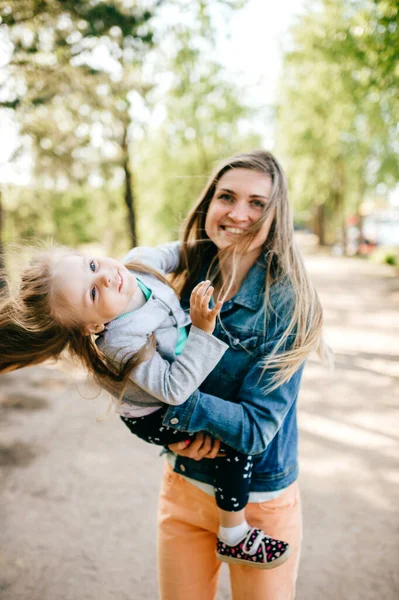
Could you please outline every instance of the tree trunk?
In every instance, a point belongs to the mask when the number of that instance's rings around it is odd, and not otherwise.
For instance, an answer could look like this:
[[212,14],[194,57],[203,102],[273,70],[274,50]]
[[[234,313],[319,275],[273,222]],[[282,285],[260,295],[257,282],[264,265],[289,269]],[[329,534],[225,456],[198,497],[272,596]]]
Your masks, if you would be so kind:
[[342,248],[344,255],[347,255],[347,236],[345,214],[345,178],[344,163],[342,158],[338,158],[335,170],[335,176],[333,181],[332,190],[334,213],[334,215],[337,220],[337,233],[340,240],[336,240],[342,243]]
[[122,142],[121,149],[122,147],[122,164],[125,175],[125,183],[124,198],[128,213],[128,220],[132,245],[132,247],[138,246],[138,240],[136,230],[136,217],[135,213],[132,177],[129,158],[128,138],[127,123],[124,127]]
[[5,266],[4,247],[3,238],[4,220],[4,216],[2,204],[2,191],[0,188],[0,292],[7,287],[4,277],[5,275]]
[[366,186],[365,177],[361,176],[361,182],[359,188],[359,192],[357,201],[356,206],[356,214],[358,218],[359,237],[358,240],[358,248],[357,253],[360,254],[360,247],[365,241],[363,228],[364,224],[364,216],[362,213],[361,207],[364,200],[365,195],[366,191]]
[[325,204],[316,205],[315,209],[314,226],[314,231],[318,238],[319,242],[319,246],[325,246],[326,243],[325,238]]

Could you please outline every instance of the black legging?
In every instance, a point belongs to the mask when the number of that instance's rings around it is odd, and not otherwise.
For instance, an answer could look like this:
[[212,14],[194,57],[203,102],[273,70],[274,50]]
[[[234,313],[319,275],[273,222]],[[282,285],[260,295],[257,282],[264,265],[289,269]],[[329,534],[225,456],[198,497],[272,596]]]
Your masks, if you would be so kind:
[[[219,460],[215,458],[214,465],[214,483],[216,502],[219,508],[226,511],[238,511],[245,507],[248,501],[253,461],[251,456],[242,454],[227,446],[223,446],[226,456]],[[194,438],[196,434],[190,434],[186,432],[181,432],[164,425],[163,420],[167,408],[163,408],[143,417],[130,418],[120,417],[132,433],[146,442],[162,446],[167,446],[172,443]]]

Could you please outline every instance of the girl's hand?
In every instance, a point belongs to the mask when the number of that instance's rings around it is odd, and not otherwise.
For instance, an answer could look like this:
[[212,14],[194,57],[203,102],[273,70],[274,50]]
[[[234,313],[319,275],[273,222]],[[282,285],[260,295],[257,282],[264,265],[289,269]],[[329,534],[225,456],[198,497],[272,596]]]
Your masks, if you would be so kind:
[[209,309],[209,303],[214,290],[213,286],[210,285],[210,281],[206,279],[206,281],[199,283],[192,291],[190,299],[190,315],[192,323],[195,326],[209,334],[213,333],[215,326],[217,317],[220,312],[222,306],[222,302],[218,301],[213,309]]
[[181,456],[190,458],[197,461],[201,460],[204,458],[215,458],[219,455],[220,445],[221,444],[220,440],[214,439],[210,436],[202,432],[197,433],[195,438],[188,447],[185,441],[173,443],[168,446],[171,451]]

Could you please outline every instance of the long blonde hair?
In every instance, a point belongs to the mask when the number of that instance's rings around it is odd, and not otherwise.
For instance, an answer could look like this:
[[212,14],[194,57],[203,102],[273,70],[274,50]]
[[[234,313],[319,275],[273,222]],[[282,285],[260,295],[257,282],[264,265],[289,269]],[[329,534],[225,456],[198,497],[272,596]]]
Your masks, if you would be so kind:
[[[233,271],[229,282],[222,282],[222,290],[229,289],[233,283],[232,279],[241,255],[248,249],[254,237],[266,219],[271,219],[271,226],[267,238],[264,243],[263,252],[267,264],[265,280],[265,316],[264,329],[266,333],[268,323],[267,318],[272,314],[271,292],[273,285],[279,282],[291,297],[290,320],[270,355],[264,357],[263,370],[274,371],[266,391],[274,389],[290,379],[311,352],[315,350],[323,356],[327,353],[322,334],[322,309],[315,289],[308,276],[294,236],[293,220],[288,198],[288,190],[286,178],[282,168],[276,158],[268,151],[255,151],[244,154],[240,154],[226,160],[213,173],[196,204],[188,215],[184,230],[180,264],[173,282],[182,295],[186,295],[197,282],[204,265],[211,265],[207,276],[215,281],[221,278],[220,268],[214,268],[228,255],[233,258]],[[272,186],[268,204],[262,217],[250,229],[245,236],[240,236],[240,242],[219,253],[205,232],[205,222],[209,206],[214,196],[217,184],[223,175],[231,169],[244,169],[256,171],[270,177]]]
[[[40,363],[50,359],[57,359],[66,351],[84,367],[102,387],[115,390],[121,395],[130,373],[134,367],[150,357],[155,350],[155,338],[153,334],[140,350],[132,354],[127,347],[125,358],[118,366],[97,347],[94,336],[85,334],[79,320],[64,322],[60,319],[55,301],[52,282],[54,265],[63,257],[73,255],[80,255],[78,251],[65,247],[52,245],[41,249],[31,249],[32,257],[28,266],[23,269],[15,293],[10,293],[9,285],[0,297],[0,373]],[[125,267],[138,272],[151,273],[169,285],[164,277],[150,268],[131,261]],[[63,300],[57,297],[58,302]]]

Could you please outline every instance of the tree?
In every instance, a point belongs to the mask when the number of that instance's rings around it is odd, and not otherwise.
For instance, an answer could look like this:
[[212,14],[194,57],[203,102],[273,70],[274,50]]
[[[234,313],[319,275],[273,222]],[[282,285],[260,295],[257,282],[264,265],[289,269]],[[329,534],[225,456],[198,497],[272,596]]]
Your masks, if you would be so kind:
[[391,32],[397,37],[396,20],[398,9],[394,2],[382,2],[367,0],[355,3],[350,0],[319,0],[313,4],[292,30],[292,47],[285,58],[281,100],[278,114],[280,151],[285,154],[295,204],[306,220],[312,214],[320,242],[335,241],[337,228],[340,238],[344,237],[346,216],[350,213],[359,212],[366,191],[374,189],[379,182],[393,187],[398,177],[398,164],[394,157],[397,140],[396,124],[398,119],[398,80],[395,74],[397,49],[393,43],[386,48],[385,43]]
[[[87,0],[75,1],[45,0],[25,0],[14,6],[0,0],[3,27],[7,27],[14,49],[13,56],[7,70],[14,83],[13,89],[1,105],[14,108],[23,132],[30,137],[36,157],[36,173],[57,187],[65,180],[85,181],[94,162],[98,177],[109,178],[113,176],[118,165],[125,175],[125,196],[132,243],[137,244],[134,209],[134,198],[128,150],[128,132],[131,120],[129,95],[134,90],[144,93],[137,71],[154,40],[150,22],[161,0],[154,0],[151,8],[139,8],[136,2],[110,2],[92,3]],[[98,129],[98,120],[102,118],[104,143],[93,147],[93,136]],[[98,63],[98,55],[101,51],[108,67]],[[91,157],[84,169],[83,157]],[[112,76],[110,65],[116,75]]]
[[[200,13],[192,14],[188,25],[175,26],[171,34],[173,41],[167,38],[167,49],[164,53],[167,59],[162,71],[169,73],[167,89],[163,88],[162,95],[163,121],[156,127],[148,128],[143,138],[137,145],[139,156],[137,163],[137,184],[141,200],[147,207],[153,205],[152,213],[141,211],[140,229],[144,231],[147,243],[154,243],[176,237],[181,221],[206,182],[216,163],[230,154],[259,146],[262,140],[259,135],[246,133],[246,127],[254,112],[242,100],[243,93],[238,86],[228,81],[224,68],[214,59],[214,24],[205,11],[202,22]],[[196,5],[198,10],[206,4],[200,2]],[[194,12],[195,7],[190,4],[190,11]],[[153,98],[154,105],[157,105],[157,98]]]
[[[115,230],[117,214],[115,202],[119,197],[118,185],[124,181],[124,193],[132,244],[137,243],[134,187],[142,193],[143,213],[139,219],[144,223],[157,186],[167,191],[161,198],[173,204],[172,212],[165,207],[157,213],[170,224],[169,213],[176,214],[175,187],[168,178],[164,188],[159,179],[170,177],[170,165],[183,166],[184,173],[207,175],[214,160],[234,149],[237,128],[234,122],[244,118],[245,112],[238,101],[238,92],[224,81],[221,67],[211,60],[201,67],[204,57],[201,48],[209,48],[215,33],[213,21],[216,8],[220,7],[224,15],[243,4],[242,0],[197,0],[191,3],[175,0],[165,3],[153,0],[150,10],[138,10],[136,2],[121,1],[94,3],[88,1],[64,2],[57,0],[26,0],[6,14],[3,22],[14,45],[13,57],[7,68],[3,91],[3,105],[14,109],[30,151],[35,155],[35,184],[44,198],[47,186],[59,191],[53,195],[73,209],[79,205],[71,197],[91,198],[95,194],[103,205],[98,205],[96,217],[106,213]],[[135,106],[137,99],[145,100],[150,108],[159,87],[163,100],[164,89],[158,84],[163,76],[172,79],[171,89],[167,94],[169,105],[166,119],[151,149],[146,142],[138,144],[132,134],[139,120]],[[144,179],[142,152],[162,157],[157,171],[151,180],[151,193]],[[117,191],[106,194],[88,191],[86,182],[109,190],[113,183]],[[160,9],[176,8],[178,19],[164,19]],[[134,185],[131,151],[135,149],[135,168],[139,181]],[[65,188],[77,185],[82,188],[81,192],[64,192]],[[187,143],[194,127],[196,134],[189,152]],[[177,51],[164,52],[169,44],[177,43]],[[13,219],[20,225],[18,208],[13,208]],[[200,78],[199,83],[190,78],[190,69]],[[157,67],[154,73],[148,66],[155,60]],[[181,194],[182,205],[187,202],[187,194]],[[31,222],[35,222],[34,211],[29,211]],[[72,219],[76,226],[76,235],[80,235],[76,221]],[[6,4],[0,0],[0,10]],[[39,213],[36,222],[41,222]]]
[[[4,292],[4,288],[6,288],[6,271],[5,248],[5,212],[3,198],[3,186],[0,180],[0,291]],[[11,150],[7,159],[4,164],[0,164],[0,172],[2,167],[6,164],[13,164],[18,165],[18,161],[20,157],[21,151],[21,146],[17,146],[16,148]]]
[[4,214],[2,200],[2,191],[0,187],[0,291],[2,291],[5,286],[4,274],[5,272],[5,264],[4,251],[3,235],[4,224],[3,226],[4,218]]

